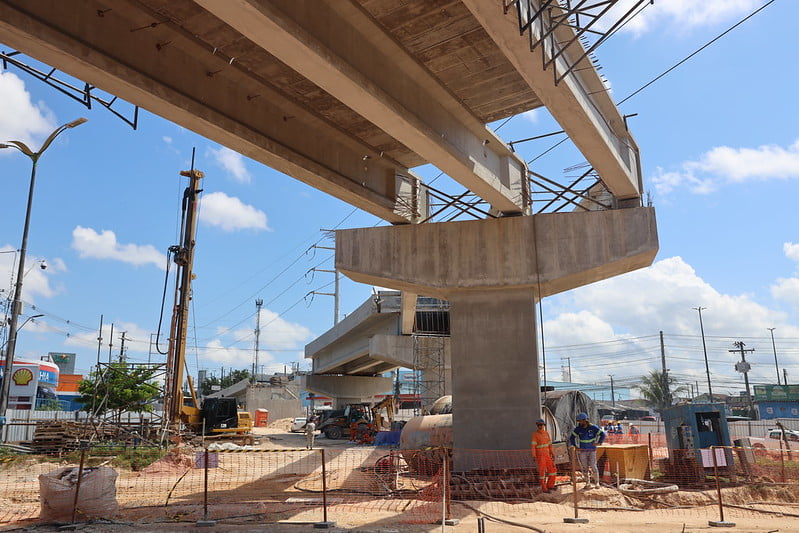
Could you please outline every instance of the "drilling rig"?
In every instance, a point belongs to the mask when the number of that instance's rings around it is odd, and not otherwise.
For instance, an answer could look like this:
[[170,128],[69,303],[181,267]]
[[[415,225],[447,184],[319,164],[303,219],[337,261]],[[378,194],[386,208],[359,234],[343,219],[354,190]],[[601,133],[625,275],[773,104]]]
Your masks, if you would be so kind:
[[232,436],[249,434],[252,429],[252,420],[248,412],[238,410],[235,398],[208,398],[200,405],[190,374],[186,373],[190,397],[184,399],[183,380],[191,288],[197,218],[197,207],[199,195],[202,191],[199,187],[204,174],[194,168],[192,159],[192,169],[179,174],[190,179],[189,186],[185,189],[182,201],[182,213],[179,244],[169,247],[169,253],[177,268],[175,279],[174,302],[170,327],[169,346],[167,353],[166,376],[164,391],[164,402],[163,433],[179,437],[182,431],[193,435]]

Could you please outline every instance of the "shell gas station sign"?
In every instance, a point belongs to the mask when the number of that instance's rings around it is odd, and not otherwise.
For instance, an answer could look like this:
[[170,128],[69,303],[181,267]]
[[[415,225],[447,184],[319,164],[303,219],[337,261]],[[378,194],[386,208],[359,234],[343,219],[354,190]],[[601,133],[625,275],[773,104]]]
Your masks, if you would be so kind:
[[[35,409],[37,397],[45,397],[44,390],[54,392],[57,386],[59,373],[58,368],[55,364],[45,361],[31,361],[15,360],[12,368],[8,407],[12,409]],[[0,378],[5,378],[4,362],[0,361]]]

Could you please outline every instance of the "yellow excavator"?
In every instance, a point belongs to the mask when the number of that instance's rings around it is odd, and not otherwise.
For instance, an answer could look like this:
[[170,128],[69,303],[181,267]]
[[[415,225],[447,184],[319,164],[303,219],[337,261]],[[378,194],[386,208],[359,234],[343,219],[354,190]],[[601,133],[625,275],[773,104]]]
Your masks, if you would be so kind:
[[[394,417],[396,406],[394,396],[386,396],[384,399],[377,403],[371,408],[373,415],[375,425],[378,431],[383,430],[390,430],[394,422]],[[384,408],[386,412],[385,418],[382,414]],[[387,426],[383,425],[385,421],[389,422]]]

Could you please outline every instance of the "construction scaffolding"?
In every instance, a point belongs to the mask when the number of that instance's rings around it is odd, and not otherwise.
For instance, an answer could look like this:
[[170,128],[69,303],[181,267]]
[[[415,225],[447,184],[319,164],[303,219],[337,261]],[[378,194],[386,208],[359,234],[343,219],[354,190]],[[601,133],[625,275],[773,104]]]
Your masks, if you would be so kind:
[[449,315],[449,303],[436,298],[418,297],[416,307],[413,337],[413,349],[414,393],[421,401],[414,410],[416,415],[427,414],[430,407],[439,397],[448,394],[446,373],[448,366],[446,354],[450,336]]

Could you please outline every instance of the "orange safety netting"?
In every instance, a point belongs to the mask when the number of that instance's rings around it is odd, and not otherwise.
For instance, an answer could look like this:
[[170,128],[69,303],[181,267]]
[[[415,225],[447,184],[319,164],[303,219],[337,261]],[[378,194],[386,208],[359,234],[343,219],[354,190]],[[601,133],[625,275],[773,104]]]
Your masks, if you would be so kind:
[[[442,518],[473,513],[517,518],[546,512],[560,514],[630,511],[669,514],[678,509],[685,517],[712,518],[719,512],[719,495],[728,516],[764,516],[775,513],[790,517],[799,497],[799,453],[772,449],[724,448],[701,450],[668,450],[661,435],[645,436],[638,442],[607,444],[599,447],[597,465],[602,476],[599,486],[586,487],[579,466],[574,476],[570,457],[558,456],[556,491],[542,494],[535,461],[529,450],[496,451],[455,449],[393,450],[370,446],[318,449],[249,449],[208,451],[189,448],[150,453],[143,461],[115,465],[115,458],[84,455],[85,470],[102,465],[116,469],[116,508],[108,511],[113,516],[101,516],[103,508],[89,505],[85,498],[88,491],[79,491],[74,511],[77,520],[114,519],[134,522],[224,520],[255,516],[263,523],[290,520],[345,522],[365,513],[384,513],[387,523],[431,523]],[[79,455],[72,454],[68,461],[21,455],[0,462],[0,524],[36,521],[42,508],[39,476],[70,466],[77,468]]]

